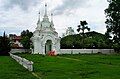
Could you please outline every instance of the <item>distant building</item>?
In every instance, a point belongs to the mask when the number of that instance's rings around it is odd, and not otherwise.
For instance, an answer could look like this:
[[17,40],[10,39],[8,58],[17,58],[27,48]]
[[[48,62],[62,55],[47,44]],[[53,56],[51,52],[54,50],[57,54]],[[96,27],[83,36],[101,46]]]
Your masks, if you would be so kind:
[[65,34],[64,32],[62,35],[62,37],[64,37],[70,35],[74,35],[75,33],[73,28],[72,27],[68,27]]
[[23,46],[20,42],[21,40],[21,36],[17,36],[16,34],[9,34],[10,44],[11,42],[11,47],[15,49],[18,48],[16,49],[23,48]]

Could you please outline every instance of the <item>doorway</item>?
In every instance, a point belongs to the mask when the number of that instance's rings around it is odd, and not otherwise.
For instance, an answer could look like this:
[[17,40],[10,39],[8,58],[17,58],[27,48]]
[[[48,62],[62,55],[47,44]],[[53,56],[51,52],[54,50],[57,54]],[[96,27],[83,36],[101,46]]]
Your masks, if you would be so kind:
[[52,41],[51,40],[47,40],[45,44],[45,54],[46,54],[50,51],[52,50]]

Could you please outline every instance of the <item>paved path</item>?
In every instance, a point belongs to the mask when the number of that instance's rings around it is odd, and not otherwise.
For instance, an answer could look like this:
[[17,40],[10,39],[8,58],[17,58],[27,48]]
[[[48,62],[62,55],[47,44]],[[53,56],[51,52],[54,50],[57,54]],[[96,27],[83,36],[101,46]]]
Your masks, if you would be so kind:
[[41,77],[36,74],[37,73],[32,72],[32,76],[33,75],[39,79],[43,79]]
[[81,61],[88,62],[83,60],[73,58],[65,57],[57,56],[58,58],[62,58],[70,60],[79,61]]

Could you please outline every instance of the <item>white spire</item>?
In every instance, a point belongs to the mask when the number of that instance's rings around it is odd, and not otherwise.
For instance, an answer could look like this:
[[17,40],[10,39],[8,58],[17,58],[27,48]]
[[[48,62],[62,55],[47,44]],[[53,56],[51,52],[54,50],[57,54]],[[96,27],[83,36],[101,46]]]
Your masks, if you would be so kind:
[[38,15],[39,13],[38,20],[38,25],[40,22],[40,10],[39,12]]
[[53,27],[54,26],[53,21],[53,13],[51,13],[51,27]]
[[47,15],[47,4],[45,2],[45,12],[44,16],[43,21],[49,21],[49,19]]
[[39,14],[38,20],[39,19],[40,21],[40,10],[38,14]]
[[47,17],[47,4],[45,2],[45,13],[44,17]]
[[53,13],[51,13],[51,22],[53,22]]

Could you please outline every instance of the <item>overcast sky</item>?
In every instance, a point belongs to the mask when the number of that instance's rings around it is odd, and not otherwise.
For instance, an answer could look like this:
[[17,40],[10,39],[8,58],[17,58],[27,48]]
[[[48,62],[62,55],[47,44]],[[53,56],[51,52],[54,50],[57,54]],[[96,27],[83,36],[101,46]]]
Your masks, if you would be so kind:
[[40,10],[41,14],[41,19],[43,18],[44,12],[44,4],[47,3],[48,7],[48,13],[50,19],[50,17],[51,12],[52,12],[54,16],[53,17],[54,23],[56,30],[59,34],[60,37],[62,33],[64,33],[68,26],[69,27],[73,27],[76,32],[77,26],[78,24],[79,26],[79,21],[85,20],[87,21],[89,26],[91,29],[91,31],[96,31],[104,34],[106,30],[105,20],[105,16],[104,11],[108,6],[108,4],[107,0],[0,0],[0,35],[4,32],[2,31],[6,31],[7,34],[12,33],[12,34],[14,33],[20,35],[21,31],[28,29],[33,32],[37,26],[36,25],[38,18],[38,13]]

